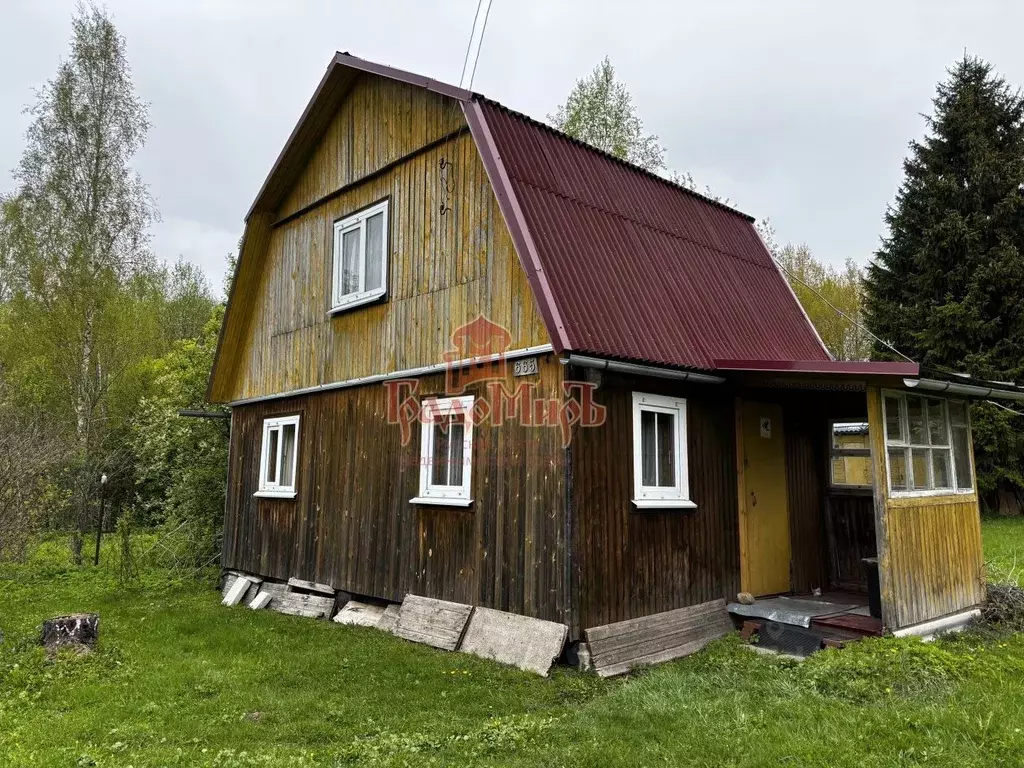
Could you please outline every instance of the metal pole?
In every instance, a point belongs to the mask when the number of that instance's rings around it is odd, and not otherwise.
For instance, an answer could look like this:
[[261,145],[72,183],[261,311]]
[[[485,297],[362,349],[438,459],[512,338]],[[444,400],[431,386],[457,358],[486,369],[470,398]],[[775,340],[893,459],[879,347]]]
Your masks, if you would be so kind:
[[99,517],[97,525],[96,546],[94,560],[94,567],[99,565],[102,531],[104,515],[105,495],[104,493],[107,480],[107,474],[102,474],[100,481],[100,502]]

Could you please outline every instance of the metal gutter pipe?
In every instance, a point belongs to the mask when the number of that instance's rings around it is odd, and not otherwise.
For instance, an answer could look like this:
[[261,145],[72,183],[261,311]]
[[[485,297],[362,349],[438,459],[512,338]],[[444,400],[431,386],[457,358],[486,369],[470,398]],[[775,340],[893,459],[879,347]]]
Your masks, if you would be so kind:
[[699,373],[637,364],[627,363],[581,355],[570,354],[566,357],[560,358],[561,362],[565,364],[598,370],[604,370],[626,374],[646,376],[709,384],[723,384],[726,380],[722,377]]
[[907,388],[932,392],[944,392],[949,394],[960,395],[977,398],[995,398],[1019,401],[1024,401],[1024,391],[1015,392],[1006,390],[930,379],[910,379],[906,378],[902,381]]

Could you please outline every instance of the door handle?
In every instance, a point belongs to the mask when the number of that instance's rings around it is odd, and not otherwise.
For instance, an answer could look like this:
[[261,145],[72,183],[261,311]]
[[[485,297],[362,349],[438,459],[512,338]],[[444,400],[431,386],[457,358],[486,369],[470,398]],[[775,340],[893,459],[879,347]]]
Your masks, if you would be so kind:
[[756,507],[758,502],[757,501],[757,497],[755,492],[751,490],[750,494],[751,500],[751,505],[752,507]]

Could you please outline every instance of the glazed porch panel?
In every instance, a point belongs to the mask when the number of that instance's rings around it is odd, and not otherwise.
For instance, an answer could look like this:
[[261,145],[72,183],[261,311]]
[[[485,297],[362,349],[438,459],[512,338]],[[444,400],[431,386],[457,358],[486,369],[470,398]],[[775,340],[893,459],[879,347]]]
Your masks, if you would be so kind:
[[[874,502],[879,561],[879,571],[884,627],[891,631],[960,612],[979,605],[984,599],[983,561],[977,492],[922,495],[904,495],[891,493],[887,463],[881,389],[873,386],[868,388],[868,404],[874,483]],[[973,455],[971,461],[971,486],[976,489]]]

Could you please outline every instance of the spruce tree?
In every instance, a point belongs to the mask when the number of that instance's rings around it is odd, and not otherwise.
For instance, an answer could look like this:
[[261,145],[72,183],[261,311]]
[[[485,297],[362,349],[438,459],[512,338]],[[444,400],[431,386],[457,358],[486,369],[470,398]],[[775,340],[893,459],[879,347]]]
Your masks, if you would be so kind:
[[[865,283],[865,319],[870,330],[928,369],[963,372],[985,379],[1021,381],[1024,375],[1024,98],[983,60],[965,56],[938,87],[924,139],[910,143],[910,154],[904,162],[904,180],[885,218],[889,232],[868,268]],[[979,487],[982,492],[1024,488],[1024,442],[1016,434],[1024,429],[1024,418],[983,403],[972,408]],[[877,344],[875,357],[893,360],[894,352]]]

